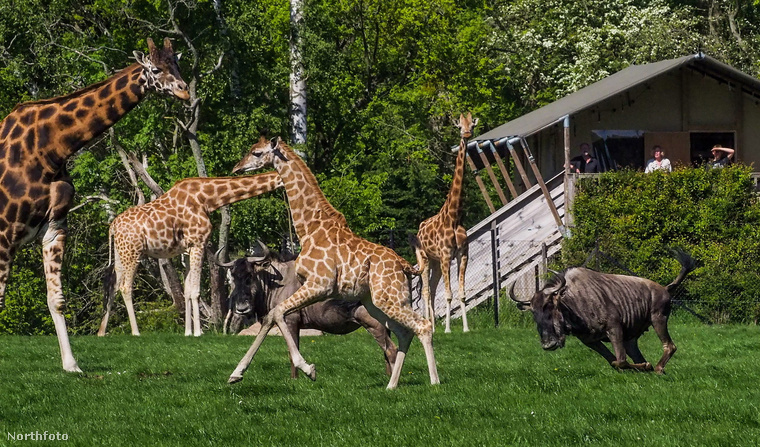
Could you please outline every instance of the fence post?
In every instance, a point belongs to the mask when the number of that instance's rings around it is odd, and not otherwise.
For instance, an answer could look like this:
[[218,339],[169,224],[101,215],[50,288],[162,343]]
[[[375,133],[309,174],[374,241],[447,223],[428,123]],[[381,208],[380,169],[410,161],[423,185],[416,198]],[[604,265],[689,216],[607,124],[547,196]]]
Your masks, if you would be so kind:
[[542,245],[542,253],[541,251],[542,259],[542,264],[541,275],[540,288],[543,288],[544,284],[544,279],[546,274],[548,270],[548,250],[545,241]]
[[498,237],[497,233],[498,229],[495,222],[492,220],[490,229],[491,239],[491,247],[492,265],[493,283],[494,305],[494,315],[495,327],[499,327],[499,296],[501,287],[500,286],[500,279],[498,249]]

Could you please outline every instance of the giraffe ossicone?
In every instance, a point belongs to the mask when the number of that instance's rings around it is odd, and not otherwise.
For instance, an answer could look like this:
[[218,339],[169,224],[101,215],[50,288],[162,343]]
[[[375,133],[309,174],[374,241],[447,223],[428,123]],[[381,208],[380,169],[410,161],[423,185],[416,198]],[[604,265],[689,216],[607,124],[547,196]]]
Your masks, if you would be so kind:
[[392,389],[397,386],[404,360],[414,335],[419,337],[425,352],[431,384],[439,383],[432,342],[432,324],[412,310],[410,302],[410,276],[417,273],[416,269],[391,249],[368,241],[356,235],[349,229],[344,216],[327,201],[312,172],[298,155],[281,140],[275,139],[267,144],[256,143],[236,166],[233,172],[248,172],[273,165],[282,179],[289,201],[294,226],[303,248],[296,261],[297,274],[305,280],[296,292],[273,309],[263,321],[261,330],[250,348],[229,378],[230,383],[240,381],[272,326],[276,324],[285,338],[293,364],[313,380],[316,376],[315,365],[306,363],[285,324],[284,315],[313,303],[330,298],[360,300],[371,315],[395,333],[398,339],[398,352],[387,388]]
[[460,141],[452,183],[446,200],[439,212],[421,223],[416,236],[410,236],[410,242],[415,250],[422,281],[422,299],[425,304],[425,316],[435,325],[435,290],[442,275],[444,282],[444,291],[446,303],[445,312],[445,333],[452,332],[450,327],[452,294],[451,289],[450,266],[453,259],[457,259],[458,269],[458,295],[463,323],[463,332],[469,332],[466,312],[465,293],[465,276],[468,260],[468,246],[466,229],[461,224],[463,206],[462,201],[464,166],[468,138],[472,137],[472,132],[478,121],[469,112],[467,116],[460,114],[459,120],[455,120],[455,125],[460,129]]
[[19,246],[32,239],[41,237],[47,292],[47,304],[53,320],[59,343],[63,367],[65,371],[81,372],[72,352],[62,311],[65,303],[61,285],[61,268],[67,231],[65,223],[66,216],[73,202],[74,188],[65,166],[68,158],[114,124],[137,105],[149,90],[163,92],[184,100],[188,99],[187,85],[180,76],[176,58],[170,41],[165,38],[163,48],[158,48],[148,39],[149,54],[142,57],[142,62],[135,63],[105,80],[64,96],[18,104],[0,124],[0,308],[3,308],[5,292],[13,257]]

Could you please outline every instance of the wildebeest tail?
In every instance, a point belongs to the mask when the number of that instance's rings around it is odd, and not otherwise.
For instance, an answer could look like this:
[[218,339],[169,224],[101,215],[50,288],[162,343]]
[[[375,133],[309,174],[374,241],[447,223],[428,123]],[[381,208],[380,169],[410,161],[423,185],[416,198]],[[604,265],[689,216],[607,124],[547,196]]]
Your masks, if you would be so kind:
[[675,289],[685,278],[688,274],[696,268],[696,261],[686,252],[680,249],[670,249],[671,253],[678,261],[682,267],[676,279],[666,287],[669,293],[672,293]]

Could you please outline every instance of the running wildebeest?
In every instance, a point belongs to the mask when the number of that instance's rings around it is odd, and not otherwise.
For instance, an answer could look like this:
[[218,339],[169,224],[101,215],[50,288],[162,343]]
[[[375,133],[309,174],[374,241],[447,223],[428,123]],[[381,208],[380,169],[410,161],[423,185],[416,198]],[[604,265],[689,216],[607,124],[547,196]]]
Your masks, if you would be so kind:
[[[555,277],[529,300],[521,301],[514,296],[514,283],[510,289],[510,296],[521,310],[531,310],[539,332],[543,349],[552,350],[563,347],[566,334],[574,335],[587,346],[600,354],[614,367],[620,369],[631,368],[642,371],[652,371],[652,365],[645,360],[638,347],[638,339],[651,325],[662,342],[664,352],[653,371],[664,374],[665,365],[677,350],[668,332],[667,324],[671,309],[671,293],[696,266],[692,257],[682,251],[673,252],[682,267],[676,279],[670,285],[662,286],[645,278],[596,272],[582,267],[570,268],[561,273],[555,272]],[[615,352],[614,356],[603,342],[610,342]],[[633,364],[628,363],[626,356],[632,357]]]
[[[264,253],[260,256],[251,256],[224,263],[216,261],[219,266],[230,269],[233,286],[230,297],[231,307],[240,315],[258,318],[260,322],[275,306],[293,294],[301,285],[295,270],[295,257],[286,253],[276,254],[259,242]],[[382,324],[370,315],[360,301],[350,301],[330,299],[313,304],[285,316],[285,323],[298,346],[300,329],[315,329],[332,334],[348,334],[362,326],[373,336],[383,351],[387,374],[390,375],[396,358],[397,348],[390,337],[389,330]],[[291,377],[296,379],[298,370],[291,362]]]

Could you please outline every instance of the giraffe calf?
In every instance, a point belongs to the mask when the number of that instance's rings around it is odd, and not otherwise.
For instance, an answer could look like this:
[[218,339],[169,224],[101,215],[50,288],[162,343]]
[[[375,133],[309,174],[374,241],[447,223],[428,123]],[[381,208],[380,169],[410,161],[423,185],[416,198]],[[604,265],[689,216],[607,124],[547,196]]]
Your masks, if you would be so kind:
[[[109,254],[113,243],[115,279],[113,283],[122,293],[129,317],[132,335],[139,335],[132,299],[133,283],[139,259],[144,255],[156,258],[171,258],[183,253],[189,253],[189,262],[184,287],[185,309],[185,335],[202,335],[199,306],[200,278],[205,245],[212,231],[212,226],[209,214],[222,206],[265,193],[283,185],[276,171],[252,176],[184,179],[178,182],[168,191],[154,201],[128,209],[113,220],[109,232]],[[115,294],[107,292],[106,308],[98,333],[99,337],[105,334]]]

